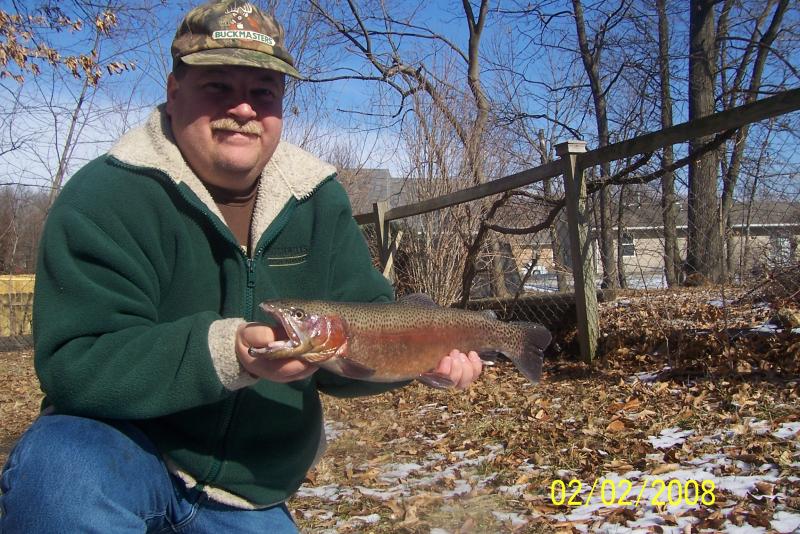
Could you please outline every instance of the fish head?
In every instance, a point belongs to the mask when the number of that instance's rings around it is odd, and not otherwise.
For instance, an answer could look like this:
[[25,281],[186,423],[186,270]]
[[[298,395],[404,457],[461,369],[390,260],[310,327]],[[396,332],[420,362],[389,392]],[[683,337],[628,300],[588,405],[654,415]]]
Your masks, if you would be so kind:
[[260,305],[261,309],[280,323],[287,335],[287,339],[271,342],[263,353],[265,357],[273,359],[297,357],[312,362],[323,361],[340,353],[345,349],[347,341],[347,332],[346,323],[339,315],[314,309],[311,304],[276,301],[267,301]]

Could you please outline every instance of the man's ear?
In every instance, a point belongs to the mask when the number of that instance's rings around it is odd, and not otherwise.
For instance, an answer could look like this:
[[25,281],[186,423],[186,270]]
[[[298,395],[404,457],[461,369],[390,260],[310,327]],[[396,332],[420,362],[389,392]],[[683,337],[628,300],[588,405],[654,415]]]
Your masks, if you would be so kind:
[[167,80],[167,93],[166,111],[168,115],[171,115],[172,109],[173,104],[179,87],[179,82],[173,73],[169,73]]

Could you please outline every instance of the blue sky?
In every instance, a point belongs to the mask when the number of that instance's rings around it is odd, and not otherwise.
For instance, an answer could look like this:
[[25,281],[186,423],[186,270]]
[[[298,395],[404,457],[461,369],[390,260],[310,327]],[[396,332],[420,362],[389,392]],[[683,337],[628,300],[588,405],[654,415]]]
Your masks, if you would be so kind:
[[[169,47],[176,26],[190,1],[169,1],[166,6],[157,0],[149,0],[154,7],[151,13],[126,27],[122,25],[116,29],[116,40],[102,42],[101,61],[120,60],[136,62],[136,69],[104,79],[99,88],[91,94],[92,106],[86,116],[81,145],[76,148],[71,173],[88,159],[105,151],[121,132],[142,120],[151,106],[163,99],[165,76],[170,66]],[[298,118],[287,108],[287,137],[294,141],[312,139],[316,147],[329,147],[335,144],[350,145],[357,148],[368,166],[382,166],[397,171],[402,163],[401,149],[397,144],[397,128],[376,129],[381,122],[357,113],[348,113],[340,110],[364,110],[375,98],[376,82],[343,81],[314,88],[319,94],[311,96],[324,104],[321,110],[312,109],[317,101],[303,103]],[[17,179],[26,181],[47,180],[57,156],[81,83],[68,74],[59,76],[47,71],[33,83],[31,79],[21,88],[9,79],[0,80],[0,107],[10,111],[19,93],[27,114],[17,116],[16,137],[26,137],[28,149],[0,159],[0,182]],[[545,56],[527,46],[524,18],[512,19],[492,16],[482,43],[483,53],[490,57],[497,47],[505,46],[520,56],[526,54],[536,56],[521,74],[535,83],[520,84],[520,88],[530,92],[525,111],[532,113],[554,112],[536,100],[550,96],[534,82],[562,83],[555,78],[568,72],[576,84],[585,81],[580,64],[555,51]],[[391,4],[391,8],[420,9],[417,23],[444,34],[465,49],[467,32],[460,1],[418,2],[399,1]],[[589,98],[582,97],[581,105],[567,117],[592,145],[593,118]],[[63,50],[86,50],[86,43],[93,37],[89,28],[77,33],[62,32],[52,36],[53,43]],[[675,122],[685,120],[685,105],[681,97],[686,59],[676,59],[673,63],[675,91]],[[356,67],[363,63],[340,48],[322,50],[329,68]],[[544,38],[552,43],[574,39],[570,18],[552,21]],[[491,64],[484,62],[483,80],[496,103],[503,103],[503,96],[492,85],[499,79]],[[675,16],[674,38],[676,55],[684,53],[685,16]],[[309,4],[299,1],[281,3],[281,8],[294,10],[281,18],[290,22]],[[544,2],[548,14],[568,6],[568,1]],[[289,25],[289,40],[294,41],[302,28]],[[11,10],[11,0],[0,0],[0,9]],[[670,4],[680,13],[680,1]],[[613,105],[617,107],[625,100],[617,97]],[[594,4],[587,3],[587,18]],[[402,46],[411,45],[411,39],[405,39]],[[800,52],[796,51],[793,59],[797,62]],[[424,47],[413,53],[424,54]],[[546,127],[547,123],[539,121],[538,126]],[[410,48],[402,53],[412,55]]]

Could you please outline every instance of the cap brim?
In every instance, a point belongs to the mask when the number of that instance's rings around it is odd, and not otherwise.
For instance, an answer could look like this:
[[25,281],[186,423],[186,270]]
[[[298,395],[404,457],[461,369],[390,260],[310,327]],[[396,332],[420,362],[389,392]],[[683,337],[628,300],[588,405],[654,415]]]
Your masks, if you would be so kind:
[[290,64],[274,56],[259,51],[236,48],[221,48],[210,50],[204,50],[181,56],[180,60],[189,65],[202,66],[228,65],[243,66],[273,70],[284,73],[298,79],[303,79],[299,72]]

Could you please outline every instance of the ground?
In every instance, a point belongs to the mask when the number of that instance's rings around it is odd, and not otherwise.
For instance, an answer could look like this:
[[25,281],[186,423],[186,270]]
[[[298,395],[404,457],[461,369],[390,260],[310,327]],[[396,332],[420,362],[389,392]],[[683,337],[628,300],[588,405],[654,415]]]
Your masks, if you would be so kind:
[[38,413],[42,397],[33,368],[33,351],[0,352],[0,463],[4,464],[8,454],[15,441]]
[[[542,383],[529,385],[507,361],[487,368],[481,380],[466,392],[438,391],[419,384],[379,396],[356,399],[324,398],[330,449],[289,504],[304,532],[446,533],[521,532],[794,532],[800,528],[800,330],[773,320],[780,309],[792,313],[792,303],[774,302],[765,305],[745,295],[720,295],[696,290],[691,292],[625,297],[603,305],[601,359],[588,366],[561,355],[547,359]],[[0,461],[4,460],[9,447],[36,414],[40,397],[28,352],[0,353]]]

